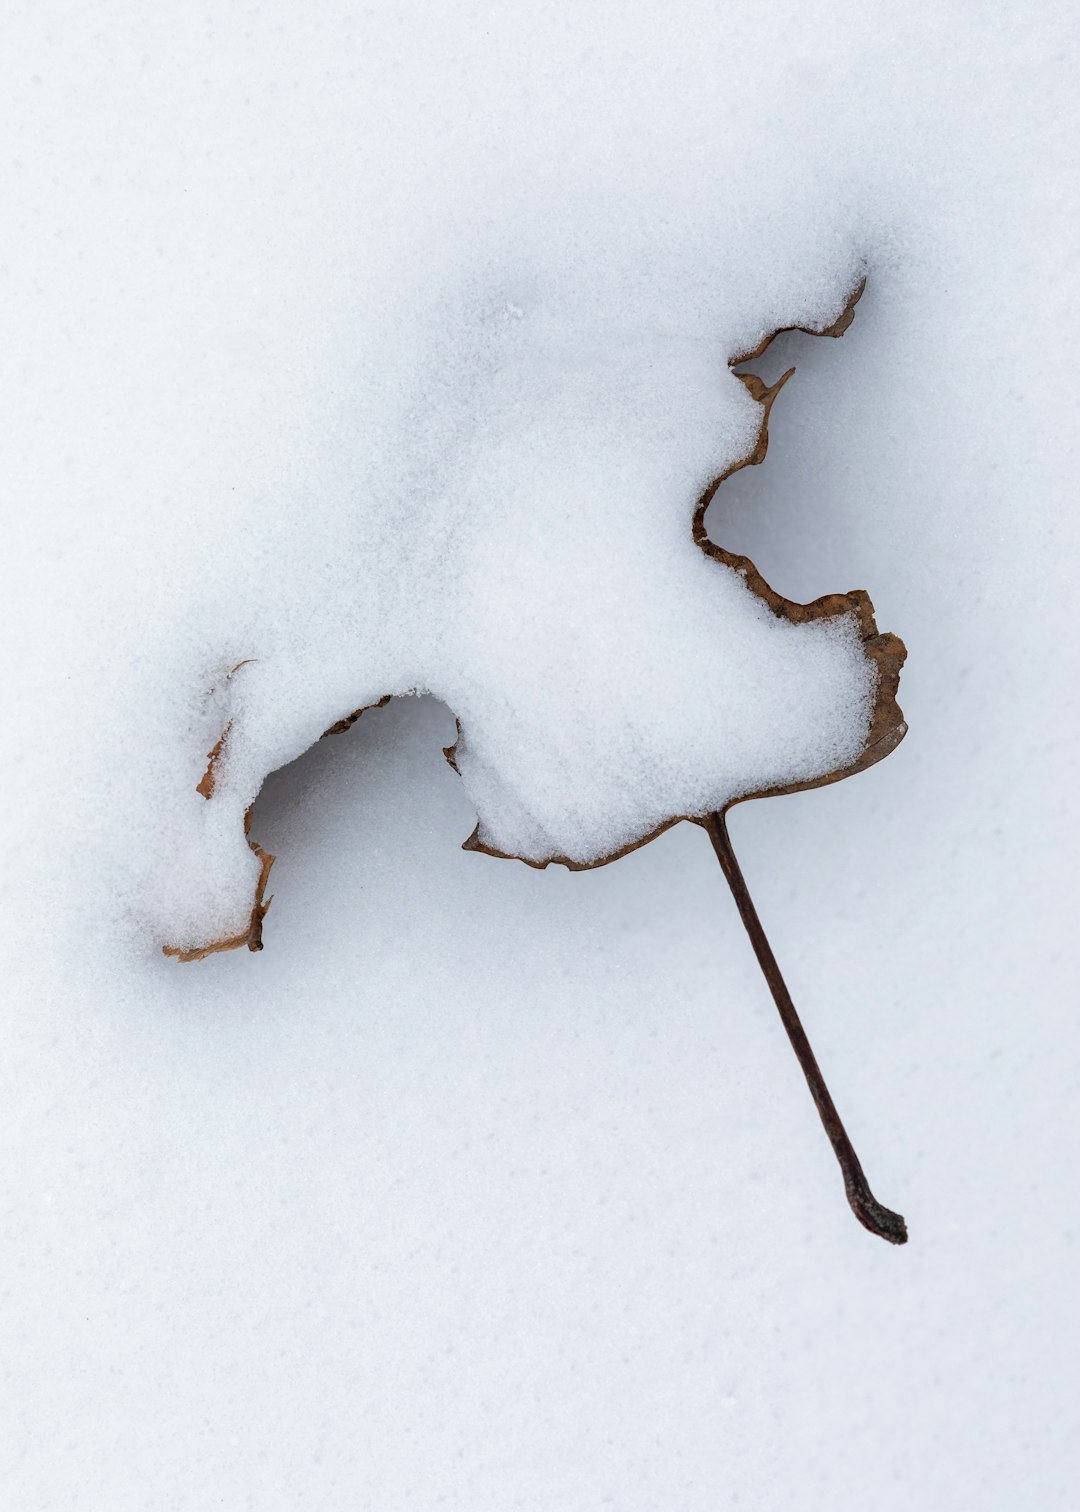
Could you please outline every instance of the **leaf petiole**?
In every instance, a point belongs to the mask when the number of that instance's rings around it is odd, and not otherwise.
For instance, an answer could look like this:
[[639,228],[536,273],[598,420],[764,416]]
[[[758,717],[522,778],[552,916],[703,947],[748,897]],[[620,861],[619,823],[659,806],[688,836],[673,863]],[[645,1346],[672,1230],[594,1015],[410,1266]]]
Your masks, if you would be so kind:
[[881,1205],[873,1195],[857,1155],[836,1108],[758,916],[730,841],[724,812],[716,812],[699,821],[707,831],[791,1043],[840,1166],[849,1203],[856,1217],[869,1231],[896,1245],[906,1244],[908,1236],[905,1218]]

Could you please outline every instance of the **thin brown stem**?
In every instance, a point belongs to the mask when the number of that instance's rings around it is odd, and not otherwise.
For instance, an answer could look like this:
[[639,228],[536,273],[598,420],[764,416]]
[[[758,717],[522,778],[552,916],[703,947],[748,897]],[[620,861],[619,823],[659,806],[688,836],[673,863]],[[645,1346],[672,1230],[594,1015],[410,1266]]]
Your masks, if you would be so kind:
[[765,933],[730,842],[724,812],[716,812],[703,821],[730,888],[758,960],[840,1166],[849,1203],[857,1218],[869,1231],[896,1245],[907,1243],[907,1230],[904,1218],[883,1206],[874,1198],[857,1155],[840,1118]]

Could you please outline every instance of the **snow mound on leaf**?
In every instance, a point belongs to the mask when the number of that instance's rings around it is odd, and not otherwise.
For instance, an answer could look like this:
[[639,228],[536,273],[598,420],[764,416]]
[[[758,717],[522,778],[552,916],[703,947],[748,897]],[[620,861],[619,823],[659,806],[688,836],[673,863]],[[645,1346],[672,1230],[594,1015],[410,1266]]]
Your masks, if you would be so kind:
[[322,582],[323,556],[296,539],[266,620],[229,649],[245,656],[211,707],[228,732],[214,762],[212,792],[188,800],[196,870],[185,889],[192,900],[207,895],[199,869],[211,857],[218,896],[226,876],[234,890],[226,916],[217,902],[198,926],[208,939],[237,933],[251,905],[253,858],[241,822],[268,772],[298,755],[350,711],[393,694],[431,691],[447,703],[461,724],[455,762],[478,814],[482,844],[536,863],[558,857],[590,864],[632,845],[676,816],[705,814],[742,793],[813,779],[855,760],[865,741],[876,682],[853,614],[796,626],[773,612],[733,568],[706,557],[691,535],[692,507],[712,479],[754,450],[764,411],[728,368],[716,339],[600,323],[574,327],[557,312],[514,306],[460,334],[452,393],[435,395],[423,420],[443,441],[421,481],[386,509],[377,491],[360,495],[350,513],[353,542],[342,563],[352,575]]
[[[850,164],[838,165],[807,97],[770,106],[770,132],[744,112],[725,114],[705,55],[728,56],[730,27],[696,13],[692,34],[649,12],[616,15],[627,55],[609,68],[539,6],[474,33],[453,18],[407,7],[380,21],[220,19],[210,40],[195,23],[141,21],[64,40],[80,68],[45,80],[21,102],[42,154],[65,171],[41,175],[14,240],[13,281],[47,364],[19,374],[10,418],[42,529],[82,562],[90,664],[71,673],[95,708],[107,761],[92,774],[113,894],[135,909],[144,935],[188,944],[241,930],[261,864],[245,844],[242,819],[267,773],[300,755],[333,723],[388,694],[433,691],[461,721],[460,771],[489,844],[539,860],[558,854],[593,862],[679,813],[700,812],[747,788],[815,777],[859,750],[873,693],[853,625],[786,625],[769,614],[734,574],[696,550],[689,528],[699,492],[754,444],[760,412],[726,364],[775,326],[831,322],[862,274],[866,229]],[[225,725],[230,729],[209,803],[195,789]],[[65,415],[62,446],[47,417]]]

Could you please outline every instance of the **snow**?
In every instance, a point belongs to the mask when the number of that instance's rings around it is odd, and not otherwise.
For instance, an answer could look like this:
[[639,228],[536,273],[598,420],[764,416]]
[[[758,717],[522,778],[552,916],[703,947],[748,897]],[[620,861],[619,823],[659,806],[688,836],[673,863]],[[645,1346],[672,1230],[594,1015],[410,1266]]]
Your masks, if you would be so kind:
[[[261,573],[259,613],[249,619],[240,661],[208,702],[212,722],[186,742],[190,773],[169,855],[191,858],[175,870],[176,911],[200,901],[204,877],[239,876],[232,910],[210,909],[187,947],[238,934],[251,908],[257,862],[244,842],[243,818],[269,771],[304,753],[335,721],[390,694],[433,692],[452,708],[461,726],[454,759],[488,847],[536,862],[559,856],[592,863],[639,841],[673,817],[714,811],[739,794],[815,779],[856,761],[866,742],[878,678],[849,603],[830,617],[797,625],[776,615],[734,568],[705,556],[692,537],[693,506],[711,480],[754,452],[765,411],[705,341],[558,326],[554,335],[522,314],[488,342],[488,371],[468,385],[477,333],[469,328],[450,357],[455,400],[469,416],[454,435],[437,398],[425,416],[446,450],[399,506],[392,495],[405,445],[373,460],[380,478],[341,511],[351,537],[350,574],[326,579],[324,555],[298,537],[280,552],[277,589],[268,595]],[[217,746],[210,778],[194,796],[209,742]]]
[[[422,9],[228,8],[215,15],[26,6],[11,27],[3,262],[6,683],[4,927],[4,1485],[16,1508],[575,1508],[862,1507],[1069,1508],[1075,1483],[1075,934],[1072,923],[1076,406],[1066,367],[1076,325],[1075,22],[1049,4],[1001,13],[821,6]],[[912,1243],[894,1251],[857,1228],[704,835],[686,824],[595,872],[538,871],[459,850],[480,812],[494,848],[588,856],[730,791],[746,709],[767,728],[810,640],[850,700],[807,760],[833,763],[866,711],[844,635],[758,622],[738,581],[694,548],[688,525],[700,489],[747,447],[755,410],[725,363],[776,325],[829,323],[864,269],[868,288],[842,341],[784,335],[753,368],[769,380],[797,366],[774,408],[768,461],[726,480],[706,516],[710,535],[795,601],[860,585],[910,648],[900,696],[912,733],[889,760],[849,782],[736,810],[730,826],[759,908],[878,1195],[908,1216]],[[178,968],[158,948],[230,921],[251,881],[238,817],[260,781],[353,708],[415,687],[268,778],[251,831],[276,857],[266,947]],[[249,741],[209,804],[193,788],[228,719]],[[751,700],[746,645],[774,668]],[[527,665],[529,699],[495,697]],[[461,781],[441,758],[462,728]]]

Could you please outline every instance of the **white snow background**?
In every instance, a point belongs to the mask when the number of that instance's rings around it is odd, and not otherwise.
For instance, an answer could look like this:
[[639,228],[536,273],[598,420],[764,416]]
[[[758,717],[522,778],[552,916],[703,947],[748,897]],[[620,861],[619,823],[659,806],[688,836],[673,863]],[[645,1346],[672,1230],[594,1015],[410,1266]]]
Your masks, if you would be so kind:
[[[250,6],[11,5],[5,16],[2,251],[4,736],[2,1377],[0,1500],[13,1509],[237,1509],[841,1512],[1053,1512],[1074,1506],[1078,1445],[1076,848],[1077,320],[1077,23],[1065,5],[981,6],[939,5]],[[775,404],[768,461],[722,485],[709,532],[794,600],[861,586],[910,650],[900,698],[912,731],[887,762],[831,788],[736,809],[730,826],[756,901],[877,1195],[908,1218],[912,1242],[894,1250],[859,1228],[705,835],[685,824],[605,869],[574,875],[461,852],[476,816],[442,754],[454,720],[434,699],[399,699],[268,779],[253,832],[277,856],[265,948],[182,966],[159,955],[178,773],[186,802],[207,748],[192,719],[207,685],[267,631],[334,644],[333,606],[370,592],[349,538],[357,477],[393,510],[428,477],[478,360],[461,331],[541,307],[571,349],[614,319],[642,343],[715,338],[718,356],[781,319],[831,316],[863,266],[868,289],[842,341],[784,336],[756,370],[799,369]],[[438,421],[406,457],[394,427],[401,412]],[[542,475],[524,529],[544,519]]]

